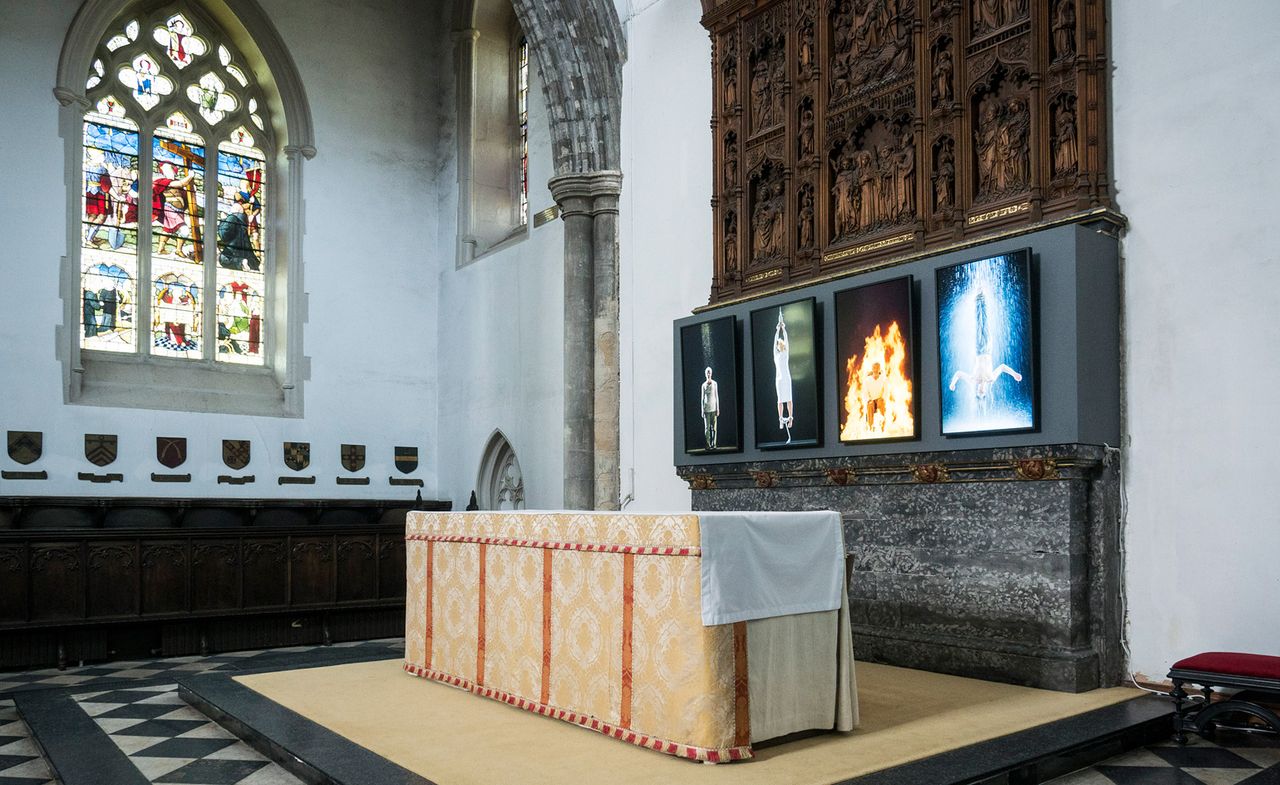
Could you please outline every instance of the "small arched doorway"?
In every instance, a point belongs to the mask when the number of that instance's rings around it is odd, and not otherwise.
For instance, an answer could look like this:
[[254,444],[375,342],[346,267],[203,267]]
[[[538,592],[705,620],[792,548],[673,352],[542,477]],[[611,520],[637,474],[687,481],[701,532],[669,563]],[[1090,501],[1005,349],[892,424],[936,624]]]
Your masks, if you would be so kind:
[[496,430],[490,438],[482,456],[476,487],[478,506],[484,510],[520,510],[525,508],[525,498],[522,471],[515,451],[503,434]]

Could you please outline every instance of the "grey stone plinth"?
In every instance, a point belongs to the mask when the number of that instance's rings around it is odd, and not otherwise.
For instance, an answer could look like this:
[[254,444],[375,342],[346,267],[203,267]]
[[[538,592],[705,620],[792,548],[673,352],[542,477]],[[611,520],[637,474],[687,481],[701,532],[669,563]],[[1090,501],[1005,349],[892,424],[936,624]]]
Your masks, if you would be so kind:
[[843,516],[851,611],[857,656],[864,660],[1066,691],[1081,691],[1118,683],[1121,677],[1117,480],[1113,452],[1091,446],[1060,446],[727,464],[679,468],[692,487],[695,510],[836,509]]

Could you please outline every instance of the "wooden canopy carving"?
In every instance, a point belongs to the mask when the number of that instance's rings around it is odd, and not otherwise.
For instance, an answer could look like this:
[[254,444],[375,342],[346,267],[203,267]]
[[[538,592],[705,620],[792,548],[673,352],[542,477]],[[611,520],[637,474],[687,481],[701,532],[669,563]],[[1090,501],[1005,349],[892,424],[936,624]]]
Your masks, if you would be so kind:
[[1100,0],[701,0],[713,44],[713,97],[715,270],[710,301],[718,302],[1111,205],[1106,144],[1104,1]]

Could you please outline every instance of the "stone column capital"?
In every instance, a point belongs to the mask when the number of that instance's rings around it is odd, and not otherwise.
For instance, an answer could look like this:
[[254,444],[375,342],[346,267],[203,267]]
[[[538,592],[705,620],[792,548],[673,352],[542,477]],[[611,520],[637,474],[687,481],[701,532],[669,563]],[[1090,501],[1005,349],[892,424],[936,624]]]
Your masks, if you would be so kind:
[[618,212],[617,201],[621,190],[622,172],[614,170],[603,170],[594,172],[561,174],[554,176],[549,180],[548,185],[553,197],[560,206],[565,217],[576,215],[593,215],[604,212]]

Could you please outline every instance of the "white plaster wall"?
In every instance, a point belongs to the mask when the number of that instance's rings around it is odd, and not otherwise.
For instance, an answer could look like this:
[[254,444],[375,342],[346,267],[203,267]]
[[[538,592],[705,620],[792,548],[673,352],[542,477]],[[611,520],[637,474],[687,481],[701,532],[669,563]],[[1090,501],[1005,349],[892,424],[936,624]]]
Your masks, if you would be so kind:
[[[409,0],[356,5],[336,0],[260,0],[297,64],[312,109],[318,155],[305,165],[304,289],[310,296],[303,350],[310,357],[311,377],[305,387],[305,417],[288,419],[63,405],[54,331],[63,318],[59,289],[60,259],[66,252],[66,172],[52,89],[62,40],[79,3],[72,0],[0,0],[0,165],[9,186],[0,191],[0,263],[8,296],[0,314],[0,429],[44,431],[46,457],[29,467],[19,467],[0,453],[0,467],[48,470],[49,481],[2,481],[0,495],[339,497],[412,498],[414,489],[388,487],[395,445],[419,445],[424,498],[437,494],[436,413],[436,290],[428,259],[437,244],[430,145],[432,73],[412,68],[410,53],[448,40],[429,16],[438,12]],[[186,436],[190,457],[179,471],[193,473],[191,484],[154,484],[149,474],[166,470],[155,461],[155,436]],[[215,475],[229,472],[221,463],[221,439],[252,438],[254,486],[218,486]],[[282,441],[310,441],[315,486],[277,486],[275,477],[292,473],[282,465]],[[336,486],[341,442],[367,444],[369,486]],[[120,458],[103,471],[83,458],[83,433],[118,433]],[[100,486],[76,480],[77,471],[123,472],[126,482]]]
[[484,449],[495,431],[501,431],[516,452],[523,474],[527,509],[561,508],[563,501],[563,224],[559,219],[533,228],[532,215],[555,204],[546,185],[553,173],[550,133],[537,67],[531,67],[529,98],[529,233],[525,238],[483,255],[460,270],[456,268],[457,202],[456,113],[450,76],[438,141],[440,198],[438,205],[439,235],[434,262],[439,294],[439,383],[440,495],[453,501],[455,509],[464,508],[476,484]]
[[628,510],[688,510],[691,493],[673,471],[673,354],[671,323],[707,302],[712,271],[711,212],[711,140],[708,128],[711,101],[710,38],[700,24],[701,8],[695,0],[620,0],[629,53],[623,76],[622,161],[624,176],[620,212],[621,280],[621,462],[623,495],[632,495]]
[[1280,378],[1280,253],[1272,230],[1275,194],[1280,191],[1280,105],[1261,98],[1280,83],[1280,57],[1273,38],[1280,27],[1280,5],[1270,0],[1246,0],[1212,5],[1184,0],[1111,2],[1112,22],[1115,187],[1119,206],[1132,222],[1124,240],[1127,413],[1127,582],[1132,668],[1150,678],[1163,679],[1171,662],[1200,650],[1238,650],[1280,654],[1280,500],[1273,469],[1280,428],[1276,407]]

